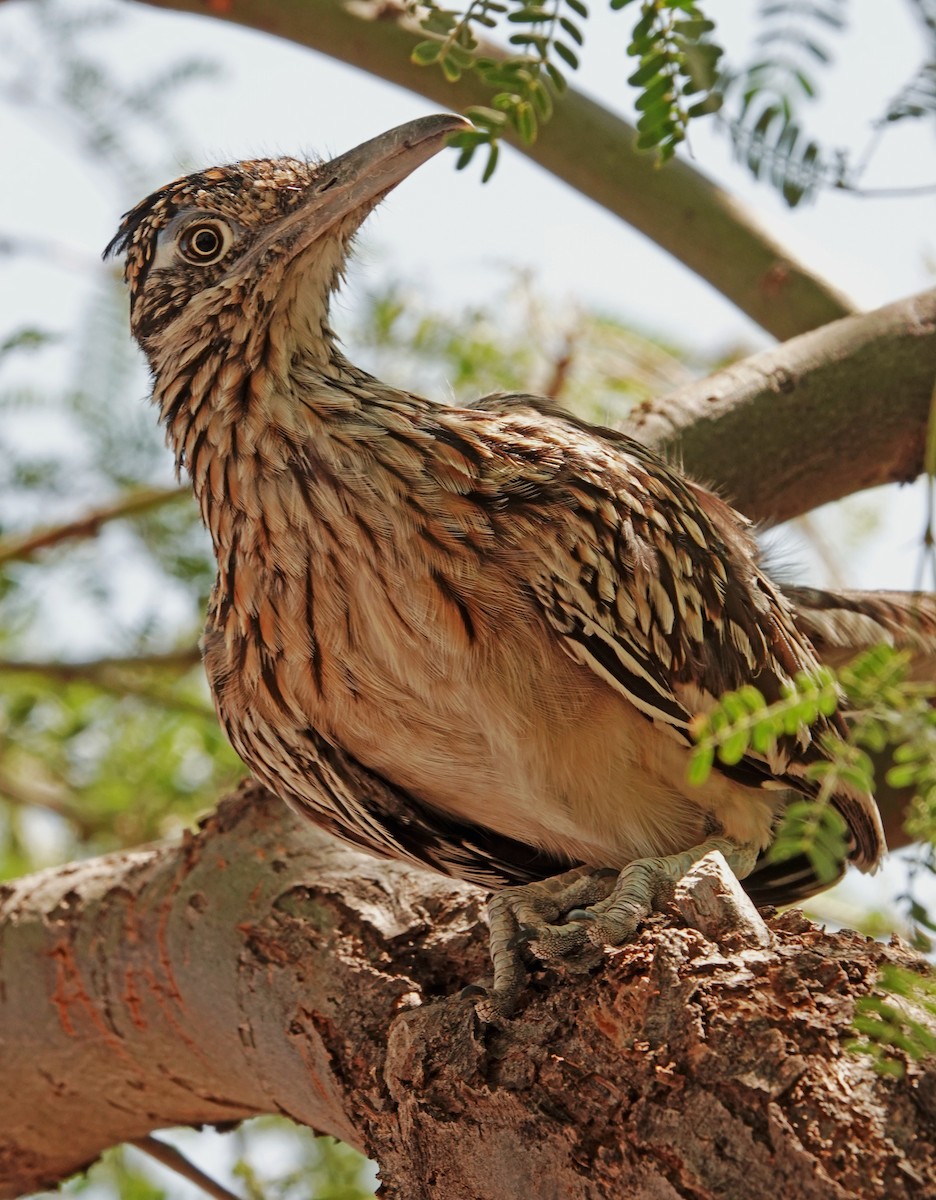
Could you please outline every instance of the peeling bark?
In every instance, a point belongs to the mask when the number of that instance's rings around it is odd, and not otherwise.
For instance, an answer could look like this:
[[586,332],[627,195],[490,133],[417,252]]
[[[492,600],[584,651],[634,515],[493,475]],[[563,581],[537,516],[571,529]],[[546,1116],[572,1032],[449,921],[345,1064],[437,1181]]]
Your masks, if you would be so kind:
[[781,1193],[788,1198],[936,1196],[936,1087],[933,1076],[911,1064],[904,1080],[885,1079],[843,1048],[854,998],[870,989],[882,962],[916,963],[908,951],[850,933],[826,934],[794,912],[765,922],[734,896],[731,881],[710,867],[680,890],[675,908],[588,975],[535,974],[520,1016],[503,1027],[483,1026],[457,991],[487,968],[481,892],[468,886],[360,855],[303,824],[256,785],[247,785],[183,840],[44,872],[5,887],[0,900],[0,1041],[5,1085],[0,1096],[0,1196],[49,1186],[93,1160],[106,1146],[174,1124],[225,1123],[272,1111],[345,1139],[378,1159],[387,1196],[410,1200],[479,1198],[746,1197]]

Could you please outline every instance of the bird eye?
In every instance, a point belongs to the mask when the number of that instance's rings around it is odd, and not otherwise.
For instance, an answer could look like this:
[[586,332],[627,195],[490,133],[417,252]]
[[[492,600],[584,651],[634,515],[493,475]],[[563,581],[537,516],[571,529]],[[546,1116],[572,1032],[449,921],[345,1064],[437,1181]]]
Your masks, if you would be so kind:
[[232,239],[231,229],[218,221],[202,221],[191,225],[180,236],[178,244],[180,251],[189,262],[199,265],[209,265],[218,261],[224,254],[228,248]]

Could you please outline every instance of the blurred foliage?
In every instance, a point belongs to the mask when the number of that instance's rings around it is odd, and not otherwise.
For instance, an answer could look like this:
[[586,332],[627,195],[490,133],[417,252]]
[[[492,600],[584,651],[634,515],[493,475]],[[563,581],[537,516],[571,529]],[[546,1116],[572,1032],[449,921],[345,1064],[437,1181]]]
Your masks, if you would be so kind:
[[[753,48],[745,61],[728,63],[720,45],[710,0],[705,5],[689,0],[610,0],[611,8],[630,15],[625,54],[636,60],[636,69],[627,77],[637,115],[637,148],[655,152],[662,163],[687,139],[692,122],[713,114],[730,137],[738,158],[756,178],[769,182],[792,207],[823,186],[858,191],[883,131],[902,120],[936,117],[936,3],[932,0],[905,0],[921,28],[923,59],[872,125],[864,150],[855,158],[847,149],[826,147],[806,131],[804,110],[819,98],[821,73],[833,59],[833,39],[847,29],[850,0],[758,0]],[[500,137],[507,129],[529,145],[552,115],[555,99],[568,87],[567,74],[578,69],[586,40],[588,10],[582,0],[473,0],[453,8],[411,0],[409,6],[428,38],[414,48],[412,58],[418,65],[439,68],[450,82],[472,71],[490,92],[489,104],[466,110],[476,127],[457,136],[463,168],[482,147],[487,153],[482,179],[489,180],[496,167]],[[482,39],[489,30],[502,33],[510,49],[498,55]],[[875,16],[885,40],[892,15],[883,7]]]
[[919,974],[891,965],[882,968],[875,990],[857,1001],[853,1026],[859,1037],[846,1044],[852,1052],[868,1055],[878,1072],[900,1078],[906,1073],[906,1060],[933,1059],[936,1054],[936,1036],[932,1032],[936,1010],[936,977],[933,973]]
[[[288,1172],[278,1172],[275,1177],[255,1171],[244,1156],[240,1157],[232,1172],[244,1183],[248,1200],[307,1200],[310,1196],[317,1200],[369,1200],[374,1194],[371,1177],[373,1170],[367,1160],[352,1148],[329,1137],[315,1137],[307,1130],[297,1129],[276,1118],[264,1118],[248,1126],[278,1137],[295,1136],[298,1142],[293,1148],[293,1157],[297,1160]],[[278,1153],[277,1162],[283,1162]]]
[[[923,844],[926,862],[936,869],[936,681],[918,682],[908,677],[912,655],[881,645],[865,652],[836,674],[825,667],[814,676],[801,674],[781,690],[781,699],[769,704],[758,689],[750,685],[722,696],[717,707],[695,719],[692,730],[696,741],[689,778],[697,785],[706,780],[716,759],[731,766],[750,753],[769,759],[777,753],[779,740],[798,736],[822,715],[832,715],[843,700],[848,722],[848,738],[826,735],[821,743],[826,758],[809,765],[804,775],[816,785],[816,797],[789,805],[769,851],[769,861],[781,862],[805,853],[818,879],[831,882],[839,876],[848,852],[847,828],[840,814],[828,802],[841,788],[874,794],[876,781],[873,755],[891,752],[885,781],[892,787],[906,790],[915,798],[907,830]],[[923,908],[913,901],[910,911],[920,948],[931,948],[921,926],[933,927]]]
[[[190,499],[175,490],[161,435],[145,405],[127,401],[146,392],[145,372],[127,336],[126,299],[118,273],[91,260],[79,264],[88,278],[88,301],[76,330],[20,328],[0,337],[0,664],[0,874],[9,876],[42,864],[163,836],[192,818],[243,772],[222,738],[192,649],[213,575],[209,546]],[[154,170],[138,154],[143,129],[164,139],[153,155],[171,164],[181,143],[168,103],[183,87],[215,74],[206,63],[187,62],[152,79],[119,85],[88,50],[120,20],[114,7],[90,10],[42,1],[31,8],[37,38],[9,38],[0,54],[0,91],[34,110],[37,119],[62,123],[109,182],[117,205],[126,206]],[[156,501],[124,522],[90,521],[68,540],[56,538],[56,525],[128,502],[141,484],[153,485]],[[71,270],[76,264],[54,245],[21,245],[7,237],[3,247]],[[38,526],[49,526],[49,549],[28,553],[22,542]],[[139,668],[106,662],[114,657],[145,660]],[[181,660],[165,654],[185,647]],[[34,659],[28,671],[14,666]]]
[[[210,1159],[210,1176],[246,1200],[372,1200],[374,1193],[374,1168],[364,1157],[350,1147],[327,1136],[320,1137],[281,1118],[265,1117],[247,1121],[230,1133],[180,1131],[159,1135],[159,1140],[179,1150],[187,1160]],[[161,1166],[155,1168],[144,1148],[119,1146],[107,1151],[88,1172],[72,1179],[61,1189],[67,1195],[81,1196],[83,1200],[104,1200],[115,1195],[125,1200],[196,1200],[204,1194],[197,1187]]]
[[469,403],[480,395],[501,391],[528,391],[551,396],[585,419],[611,424],[621,421],[631,408],[660,394],[672,391],[713,368],[713,359],[622,324],[614,317],[543,303],[534,274],[520,270],[508,276],[501,290],[493,292],[483,309],[468,307],[446,313],[425,296],[425,289],[393,281],[381,290],[365,290],[349,340],[357,359],[379,378],[431,394],[449,394],[456,402]]
[[823,182],[844,184],[847,173],[847,157],[840,152],[829,153],[803,131],[801,109],[818,95],[816,72],[833,59],[828,37],[845,29],[849,0],[812,0],[808,3],[780,3],[764,0],[759,4],[760,24],[752,60],[722,78],[722,87],[728,100],[726,121],[738,159],[746,164],[755,178],[768,178],[792,207]]
[[87,161],[101,166],[110,184],[119,183],[133,200],[146,187],[153,165],[183,161],[186,157],[184,124],[177,119],[172,102],[187,86],[218,79],[218,65],[200,58],[180,57],[152,77],[124,81],[99,57],[108,33],[120,29],[121,7],[103,0],[77,4],[61,0],[31,0],[33,27],[41,36],[18,36],[7,31],[0,55],[0,94],[14,103],[32,108],[37,122],[48,122],[66,136]]

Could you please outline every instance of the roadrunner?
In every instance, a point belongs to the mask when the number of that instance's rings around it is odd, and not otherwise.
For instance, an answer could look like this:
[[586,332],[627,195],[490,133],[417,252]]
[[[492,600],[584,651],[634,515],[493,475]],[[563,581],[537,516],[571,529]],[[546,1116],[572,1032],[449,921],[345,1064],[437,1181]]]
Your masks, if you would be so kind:
[[[265,784],[313,821],[372,853],[414,861],[496,890],[490,910],[494,975],[486,1012],[509,1012],[520,991],[528,949],[546,958],[624,942],[676,879],[709,850],[719,849],[759,898],[782,902],[819,889],[805,862],[766,867],[761,858],[790,794],[815,795],[806,767],[823,755],[820,735],[839,728],[839,718],[822,718],[764,755],[751,752],[735,765],[718,764],[702,787],[686,783],[691,720],[730,689],[752,682],[772,701],[796,673],[820,666],[810,634],[835,646],[847,629],[893,633],[907,617],[899,599],[807,593],[802,610],[763,573],[747,519],[631,439],[575,418],[534,395],[494,395],[466,407],[431,401],[380,382],[346,360],[329,325],[329,302],[359,225],[386,194],[467,124],[444,114],[403,125],[330,162],[258,160],[209,169],[172,182],[129,211],[109,249],[125,253],[132,329],[153,370],[153,396],[180,469],[188,472],[217,556],[218,572],[202,647],[220,719],[238,753]],[[873,798],[844,787],[831,798],[850,829],[850,859],[864,871],[875,867],[884,846]],[[921,617],[936,631],[932,607]]]

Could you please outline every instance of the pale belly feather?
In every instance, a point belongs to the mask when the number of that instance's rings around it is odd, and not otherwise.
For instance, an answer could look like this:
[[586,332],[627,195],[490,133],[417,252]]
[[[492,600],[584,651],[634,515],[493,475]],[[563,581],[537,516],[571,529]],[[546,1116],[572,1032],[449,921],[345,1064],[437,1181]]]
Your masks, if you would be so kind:
[[[275,659],[276,689],[280,699],[275,710],[257,656],[245,652],[229,619],[227,636],[206,639],[206,663],[223,718],[246,713],[231,738],[260,776],[273,774],[258,747],[257,729],[283,727],[283,704],[292,715],[297,738],[310,725],[378,774],[439,810],[568,858],[619,868],[635,858],[687,850],[718,829],[736,840],[767,844],[778,798],[717,777],[698,790],[685,783],[686,751],[586,667],[569,658],[530,603],[504,608],[502,593],[485,596],[476,576],[470,605],[456,604],[433,583],[391,587],[363,564],[351,583],[318,601],[314,670],[309,645],[304,652],[289,640]],[[299,596],[278,603],[283,611],[302,609]]]

